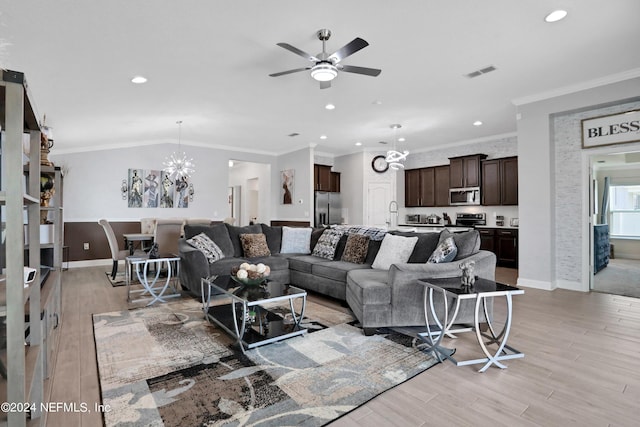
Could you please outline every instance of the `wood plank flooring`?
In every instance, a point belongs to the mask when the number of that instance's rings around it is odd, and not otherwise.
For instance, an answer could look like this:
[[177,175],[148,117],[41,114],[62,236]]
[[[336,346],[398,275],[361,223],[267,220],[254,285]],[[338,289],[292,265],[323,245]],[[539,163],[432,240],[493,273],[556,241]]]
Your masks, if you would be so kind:
[[[437,365],[334,422],[332,426],[511,426],[636,426],[640,416],[640,299],[597,293],[582,293],[563,290],[547,291],[525,288],[525,294],[514,297],[514,321],[509,344],[525,353],[525,358],[505,362],[509,368],[503,371],[492,366],[483,374],[475,372],[480,366],[456,367],[448,361]],[[91,314],[126,309],[126,289],[111,287],[104,275],[105,267],[70,269],[63,273],[63,312],[59,350],[54,373],[51,378],[52,402],[86,403],[91,410],[100,399]],[[47,426],[96,426],[102,423],[101,414],[92,411],[88,413],[49,413]],[[456,340],[448,340],[445,345],[457,348],[456,357],[479,356],[479,348],[472,334],[463,334]],[[497,280],[512,284],[516,282],[516,270],[497,268]],[[496,319],[504,313],[504,303],[496,301]],[[335,306],[335,301],[310,296],[315,301]]]

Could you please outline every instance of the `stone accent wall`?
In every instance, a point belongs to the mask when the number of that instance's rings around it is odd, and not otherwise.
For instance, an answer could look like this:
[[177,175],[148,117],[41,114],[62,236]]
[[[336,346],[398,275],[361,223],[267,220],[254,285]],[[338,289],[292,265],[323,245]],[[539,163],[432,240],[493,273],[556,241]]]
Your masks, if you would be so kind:
[[582,216],[583,196],[582,165],[581,120],[640,108],[640,101],[601,108],[595,108],[590,110],[556,115],[552,118],[552,126],[555,162],[554,166],[555,182],[555,225],[553,229],[555,233],[556,268],[555,275],[557,281],[581,282],[583,271],[588,267],[582,264],[582,250],[584,243],[582,233],[583,220]]

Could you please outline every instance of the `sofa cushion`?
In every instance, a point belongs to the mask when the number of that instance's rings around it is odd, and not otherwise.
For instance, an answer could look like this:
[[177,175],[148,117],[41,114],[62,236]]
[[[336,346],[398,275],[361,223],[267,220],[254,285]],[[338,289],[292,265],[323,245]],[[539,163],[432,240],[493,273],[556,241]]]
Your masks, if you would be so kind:
[[224,253],[222,251],[219,246],[204,233],[201,233],[187,240],[187,242],[199,250],[204,254],[210,264],[225,257]]
[[276,254],[280,253],[282,238],[282,226],[270,226],[265,224],[261,224],[263,234],[265,234],[267,243],[271,254]]
[[257,234],[262,233],[262,228],[260,224],[256,224],[247,226],[235,226],[225,223],[224,225],[227,227],[228,233],[234,249],[234,257],[242,257],[243,253],[242,244],[240,238],[240,234]]
[[478,230],[472,230],[460,233],[452,233],[446,229],[440,234],[439,243],[449,237],[453,237],[453,239],[457,249],[457,254],[453,260],[458,260],[467,257],[476,253],[480,250],[480,236]]
[[388,276],[388,272],[383,270],[370,269],[352,270],[347,276],[347,284],[348,288],[356,298],[357,302],[361,305],[368,304],[391,304],[391,286],[387,285]]
[[244,255],[244,256],[249,258],[264,257],[270,256],[271,254],[269,247],[268,247],[265,235],[262,232],[257,234],[241,234],[240,238]]
[[283,226],[282,233],[282,244],[280,252],[283,253],[293,253],[308,254],[311,252],[310,245],[312,229],[309,227],[293,227]]
[[370,240],[369,242],[367,254],[364,264],[372,265],[374,261],[381,246],[382,240]]
[[340,230],[330,229],[326,229],[321,236],[318,241],[313,250],[312,255],[331,260],[333,260],[337,245],[340,239],[343,235],[344,231]]
[[355,263],[358,264],[363,264],[366,258],[370,239],[369,236],[358,234],[352,234],[348,236],[344,251],[341,257],[342,261]]
[[457,253],[457,249],[453,237],[446,237],[443,241],[439,243],[437,247],[428,259],[427,263],[440,263],[449,262],[453,261]]
[[410,263],[425,263],[436,248],[438,246],[439,242],[440,233],[420,233],[410,232],[390,231],[391,234],[408,237],[418,237],[418,241],[415,246],[408,261]]
[[323,233],[326,228],[327,227],[318,227],[312,229],[311,237],[310,242],[310,250],[313,251],[319,239]]
[[213,240],[222,251],[226,257],[234,257],[234,248],[227,227],[223,223],[209,226],[203,225],[194,225],[186,224],[184,228],[185,238],[189,239],[201,233],[205,233],[211,240]]
[[311,255],[300,255],[298,256],[290,257],[288,260],[290,269],[301,272],[311,274],[313,265],[318,263],[329,262],[329,260]]
[[386,234],[383,240],[379,251],[372,265],[373,268],[388,270],[392,264],[399,263],[406,263],[408,260],[418,240],[418,237],[406,237],[389,234]]
[[364,264],[357,264],[341,261],[329,261],[329,262],[313,264],[311,273],[315,276],[329,279],[346,283],[346,277],[348,272],[355,269],[369,269],[370,267]]
[[251,262],[257,264],[262,263],[270,267],[272,273],[276,271],[289,269],[289,261],[286,257],[274,256],[267,256],[263,257],[252,258]]

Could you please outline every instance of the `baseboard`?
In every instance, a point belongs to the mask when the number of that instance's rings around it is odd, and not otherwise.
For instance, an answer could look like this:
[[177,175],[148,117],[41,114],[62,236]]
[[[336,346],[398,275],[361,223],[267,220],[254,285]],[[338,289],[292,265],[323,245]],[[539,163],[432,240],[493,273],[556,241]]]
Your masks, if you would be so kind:
[[541,281],[529,279],[518,277],[517,285],[520,286],[533,288],[537,289],[548,290],[552,290],[556,288],[551,282]]
[[577,282],[565,280],[557,280],[556,283],[558,288],[574,291],[585,292],[589,292],[588,285],[585,290],[585,288],[581,282]]

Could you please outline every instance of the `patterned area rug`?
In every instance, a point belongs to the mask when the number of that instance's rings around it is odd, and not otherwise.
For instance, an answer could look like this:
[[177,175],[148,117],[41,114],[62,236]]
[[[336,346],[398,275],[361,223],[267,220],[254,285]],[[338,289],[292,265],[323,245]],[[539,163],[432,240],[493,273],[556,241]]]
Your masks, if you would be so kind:
[[[103,404],[109,404],[112,410],[104,414],[106,426],[251,426],[317,426],[324,425],[363,404],[377,395],[422,372],[437,363],[436,359],[420,350],[412,337],[393,332],[367,337],[355,326],[352,316],[308,301],[304,323],[309,330],[308,334],[257,348],[243,353],[236,348],[228,334],[204,321],[200,303],[190,298],[170,303],[136,310],[97,314],[93,316],[98,365]],[[271,307],[285,318],[286,308]]]

